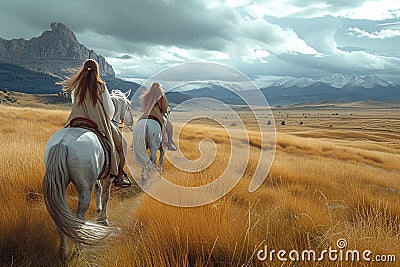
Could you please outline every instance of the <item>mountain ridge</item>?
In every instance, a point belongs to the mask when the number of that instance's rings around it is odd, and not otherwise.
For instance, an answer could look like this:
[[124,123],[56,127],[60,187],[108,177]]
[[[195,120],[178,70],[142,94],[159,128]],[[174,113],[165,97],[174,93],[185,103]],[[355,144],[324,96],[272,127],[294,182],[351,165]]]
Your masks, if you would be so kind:
[[307,78],[308,85],[304,85],[302,78],[298,79],[293,79],[287,82],[276,83],[280,86],[267,86],[260,89],[269,102],[273,104],[288,105],[306,102],[342,101],[347,102],[353,102],[370,100],[375,101],[400,101],[400,86],[396,84],[385,81],[375,76],[360,76],[353,74],[351,75],[337,74],[327,76],[316,79]]
[[393,86],[398,86],[373,75],[364,76],[354,75],[356,74],[348,75],[337,73],[315,79],[302,77],[302,78],[285,77],[274,82],[272,85],[263,87],[263,88],[280,86],[285,87],[291,87],[295,86],[300,87],[306,87],[314,85],[320,83],[328,85],[332,87],[341,89],[345,87],[355,87],[372,88],[376,86],[388,87]]
[[100,75],[110,89],[119,89],[125,91],[129,89],[136,90],[140,85],[136,83],[123,80],[115,77],[115,73],[112,66],[107,62],[105,58],[79,42],[75,34],[64,24],[57,22],[50,23],[50,30],[46,30],[39,36],[26,40],[22,38],[7,40],[0,37],[0,88],[20,92],[36,94],[52,94],[57,93],[61,90],[61,86],[56,83],[76,73],[76,72],[88,58],[94,59],[98,62]]
[[[364,76],[336,74],[329,75],[331,76],[322,77],[318,79],[285,77],[269,86],[263,87],[259,89],[262,93],[270,105],[289,105],[310,102],[320,102],[333,101],[350,102],[365,101],[369,100],[374,101],[381,101],[385,102],[400,101],[400,86],[383,80],[375,76]],[[223,84],[208,83],[208,87],[203,85],[199,88],[180,92],[191,97],[211,97],[230,104],[243,104],[243,100],[239,96],[241,94],[247,94],[248,97],[258,97],[256,90],[241,91],[238,95],[235,91],[223,86]]]
[[112,67],[103,56],[99,55],[94,51],[87,48],[77,40],[76,35],[64,24],[57,22],[52,22],[50,25],[51,30],[44,31],[40,36],[32,38],[28,40],[22,38],[7,40],[0,37],[0,62],[24,66],[33,70],[52,73],[62,78],[68,77],[81,67],[84,61],[89,58],[95,59],[99,65],[99,71],[101,75],[115,77],[115,73]]

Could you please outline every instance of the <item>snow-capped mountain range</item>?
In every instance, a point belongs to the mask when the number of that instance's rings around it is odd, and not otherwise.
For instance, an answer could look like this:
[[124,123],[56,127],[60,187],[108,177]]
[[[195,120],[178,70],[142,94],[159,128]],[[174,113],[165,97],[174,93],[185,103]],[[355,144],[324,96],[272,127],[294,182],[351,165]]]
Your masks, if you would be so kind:
[[297,87],[303,88],[319,84],[325,84],[335,88],[347,88],[354,87],[369,88],[373,88],[377,86],[386,87],[395,86],[391,83],[381,79],[376,76],[364,76],[337,74],[331,74],[333,75],[323,77],[318,79],[304,78],[299,78],[287,77],[280,79],[273,83],[270,87],[282,87],[287,88],[296,86]]
[[[354,75],[332,74],[332,75],[316,79],[285,77],[266,87],[260,88],[261,91],[271,105],[287,105],[299,103],[310,102],[341,101],[349,102],[369,100],[380,101],[400,101],[400,85],[388,82],[375,76],[360,76]],[[244,94],[256,96],[255,90],[241,90],[241,88],[232,84],[211,82],[202,84],[195,89],[180,92],[189,97],[210,97],[218,99],[226,103],[233,104],[244,104],[239,95]]]
[[364,76],[337,74],[333,74],[328,76],[316,79],[306,78],[296,78],[286,77],[277,81],[271,85],[260,89],[270,103],[278,105],[284,105],[307,102],[342,101],[349,102],[370,100],[379,101],[400,101],[400,85],[386,81],[376,76]]
[[279,80],[273,83],[270,87],[282,87],[286,88],[296,86],[302,88],[312,86],[318,84],[325,84],[335,88],[346,88],[353,87],[372,88],[377,86],[388,87],[393,86],[393,84],[375,76],[367,76],[363,77],[355,75],[346,75],[337,73],[317,79],[305,78],[300,78],[286,77]]

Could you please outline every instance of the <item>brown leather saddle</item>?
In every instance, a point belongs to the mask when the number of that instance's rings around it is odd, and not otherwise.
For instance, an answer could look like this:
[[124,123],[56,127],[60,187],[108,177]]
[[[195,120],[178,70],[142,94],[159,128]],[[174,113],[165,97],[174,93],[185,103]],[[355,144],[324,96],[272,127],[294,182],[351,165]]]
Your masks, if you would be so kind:
[[85,117],[76,117],[75,119],[74,117],[66,127],[76,127],[81,128],[92,131],[94,133],[95,133],[103,149],[105,156],[105,163],[102,168],[102,169],[97,178],[98,179],[103,179],[107,177],[109,175],[110,169],[111,151],[111,147],[109,143],[104,134],[99,131],[98,128],[97,124],[92,120]]
[[163,128],[163,126],[161,122],[156,116],[152,115],[146,115],[148,116],[144,116],[144,117],[140,119],[148,119],[155,120],[160,126],[162,130]]

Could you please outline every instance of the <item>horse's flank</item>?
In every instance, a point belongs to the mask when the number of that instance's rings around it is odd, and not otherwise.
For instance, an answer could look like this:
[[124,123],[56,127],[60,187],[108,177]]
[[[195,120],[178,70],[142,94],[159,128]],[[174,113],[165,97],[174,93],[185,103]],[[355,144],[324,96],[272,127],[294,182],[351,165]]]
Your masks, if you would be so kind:
[[[133,149],[136,162],[142,167],[142,179],[144,179],[144,168],[156,165],[156,160],[157,152],[161,146],[162,138],[162,130],[158,122],[154,120],[150,119],[140,119],[136,124],[134,128],[133,135]],[[159,165],[161,170],[163,162],[164,154],[164,150],[160,149]],[[147,152],[148,148],[150,151],[150,158]]]
[[[45,202],[50,215],[54,221],[60,234],[60,247],[63,253],[66,251],[65,235],[75,242],[92,245],[103,239],[117,229],[93,223],[85,222],[85,214],[90,204],[91,196],[94,186],[97,182],[97,177],[104,162],[104,153],[100,143],[95,134],[88,130],[77,128],[63,128],[52,135],[46,146],[44,158],[46,167],[46,171],[43,181],[43,189]],[[66,188],[71,181],[79,194],[79,198],[76,217],[71,211],[66,202]],[[107,203],[103,201],[104,209]],[[101,206],[96,208],[100,210]]]

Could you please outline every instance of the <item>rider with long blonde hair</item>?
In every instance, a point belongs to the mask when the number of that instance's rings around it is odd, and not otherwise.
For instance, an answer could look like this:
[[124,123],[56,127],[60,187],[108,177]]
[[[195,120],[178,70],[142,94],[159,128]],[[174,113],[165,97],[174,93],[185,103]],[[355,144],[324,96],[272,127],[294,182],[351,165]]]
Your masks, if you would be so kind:
[[153,83],[142,96],[142,106],[144,113],[140,119],[148,118],[155,119],[159,123],[162,128],[165,128],[165,133],[162,134],[163,140],[163,146],[166,146],[168,150],[176,151],[177,149],[172,139],[173,131],[173,127],[170,121],[167,119],[170,112],[167,99],[162,89],[161,84],[157,82],[153,82]]
[[125,162],[124,146],[126,148],[126,143],[125,139],[117,128],[111,123],[111,119],[114,113],[114,106],[107,88],[104,81],[101,79],[98,68],[98,63],[92,59],[87,59],[80,70],[71,78],[62,83],[66,92],[71,92],[72,104],[72,109],[68,119],[67,126],[75,117],[84,117],[94,121],[97,125],[99,131],[104,134],[111,146],[110,176],[115,178],[113,182],[116,187],[125,187],[130,186],[130,182],[126,180],[127,176],[123,169]]

